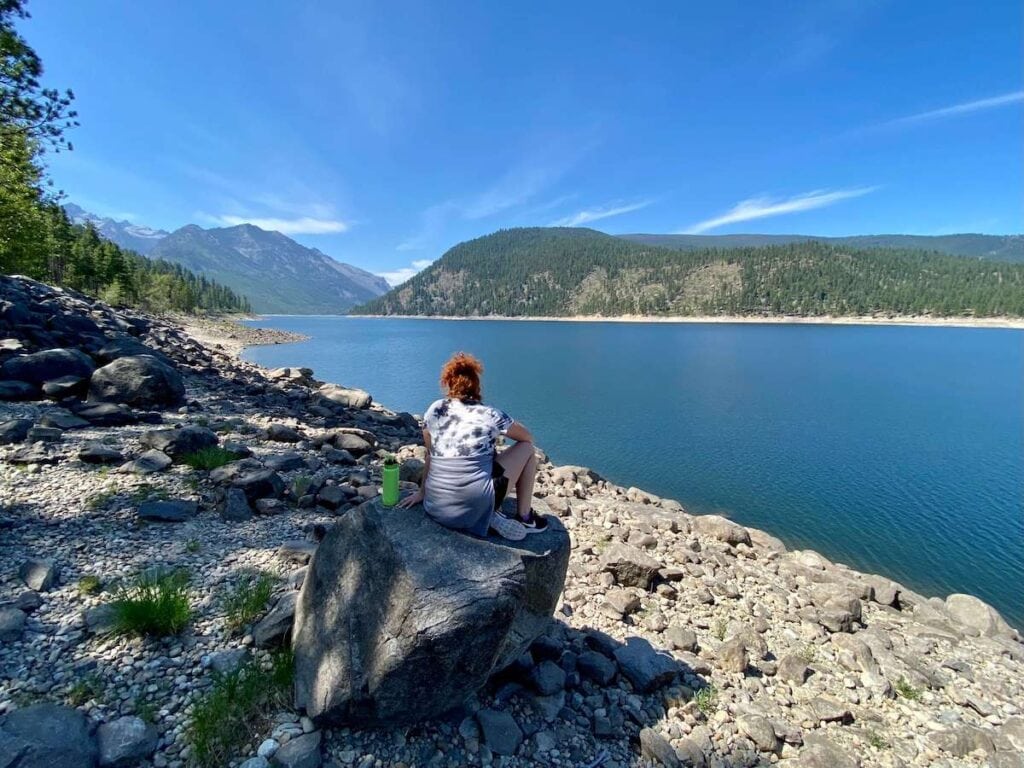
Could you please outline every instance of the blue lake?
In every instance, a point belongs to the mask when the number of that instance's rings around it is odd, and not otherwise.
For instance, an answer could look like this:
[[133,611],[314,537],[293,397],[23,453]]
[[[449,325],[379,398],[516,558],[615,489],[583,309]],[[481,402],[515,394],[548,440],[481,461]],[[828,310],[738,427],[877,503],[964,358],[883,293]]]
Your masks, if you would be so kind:
[[484,398],[525,424],[554,462],[587,465],[618,484],[636,486],[679,501],[693,513],[717,512],[779,536],[792,547],[812,548],[861,570],[886,574],[925,594],[973,593],[993,604],[1016,626],[1024,628],[1024,337],[1020,330],[869,326],[515,322],[271,316],[255,324],[308,334],[312,339],[298,344],[250,348],[245,358],[267,366],[301,365],[313,368],[318,379],[364,388],[389,408],[419,413],[438,395],[439,368],[454,350],[468,350],[485,361]]

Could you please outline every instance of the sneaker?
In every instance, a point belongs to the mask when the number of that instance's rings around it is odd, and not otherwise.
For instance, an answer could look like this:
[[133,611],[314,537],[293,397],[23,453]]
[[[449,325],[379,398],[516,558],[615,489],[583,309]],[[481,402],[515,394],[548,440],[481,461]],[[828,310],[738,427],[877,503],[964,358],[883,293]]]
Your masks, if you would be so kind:
[[517,521],[524,526],[528,534],[545,532],[548,528],[548,522],[546,518],[538,515],[531,509],[528,517],[525,521],[521,518],[517,517]]
[[491,518],[490,527],[499,536],[505,539],[513,541],[520,541],[526,538],[527,532],[526,527],[520,522],[510,519],[499,513],[494,513]]

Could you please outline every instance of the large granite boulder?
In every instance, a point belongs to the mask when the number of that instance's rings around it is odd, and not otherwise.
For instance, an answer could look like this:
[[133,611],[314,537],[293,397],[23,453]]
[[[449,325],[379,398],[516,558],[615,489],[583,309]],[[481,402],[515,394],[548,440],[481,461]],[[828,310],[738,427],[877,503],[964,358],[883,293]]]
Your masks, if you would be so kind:
[[406,724],[438,715],[459,705],[492,675],[515,661],[548,624],[563,588],[570,550],[569,535],[556,519],[550,519],[550,530],[517,543],[492,538],[479,539],[444,528],[426,517],[421,507],[406,509],[384,507],[373,499],[350,512],[327,533],[312,559],[299,598],[292,639],[295,655],[297,703],[318,723],[384,726]]
[[87,719],[82,713],[73,708],[54,704],[35,704],[12,712],[0,721],[0,766],[16,766],[22,768],[93,768],[97,761],[97,747]]
[[139,407],[149,407],[178,405],[184,400],[185,390],[181,375],[173,368],[152,355],[139,355],[120,358],[96,370],[92,375],[89,391],[89,401],[119,403]]
[[41,385],[45,382],[67,376],[86,378],[92,374],[95,366],[90,357],[77,349],[51,349],[10,359],[2,364],[2,378],[27,382],[36,385]]

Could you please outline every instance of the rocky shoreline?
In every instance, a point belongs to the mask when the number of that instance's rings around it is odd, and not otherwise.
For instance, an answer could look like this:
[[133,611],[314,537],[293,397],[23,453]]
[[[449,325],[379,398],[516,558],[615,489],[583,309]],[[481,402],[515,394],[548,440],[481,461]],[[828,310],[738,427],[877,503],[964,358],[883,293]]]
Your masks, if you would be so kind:
[[[324,528],[377,494],[383,452],[398,454],[406,481],[416,480],[423,454],[416,418],[378,406],[367,393],[317,381],[307,368],[266,371],[214,346],[216,329],[205,330],[206,345],[174,324],[18,278],[0,277],[0,726],[0,765],[134,765],[182,768],[198,759],[189,733],[195,706],[221,673],[249,658],[263,659],[289,632],[298,588]],[[993,609],[973,597],[926,598],[882,577],[863,574],[719,517],[688,515],[677,502],[612,484],[590,469],[542,461],[536,495],[570,533],[572,548],[564,593],[549,627],[516,662],[451,716],[390,729],[319,728],[302,713],[285,706],[249,728],[245,747],[225,761],[229,766],[608,766],[967,766],[1024,767],[1024,645]],[[194,615],[184,630],[165,639],[111,633],[109,605],[120,582],[153,567],[185,571]],[[273,578],[271,599],[245,626],[234,627],[227,599],[240,580],[257,571]],[[182,460],[198,448],[215,446],[232,460],[214,469],[195,468]],[[124,372],[143,364],[166,378],[148,389]]]

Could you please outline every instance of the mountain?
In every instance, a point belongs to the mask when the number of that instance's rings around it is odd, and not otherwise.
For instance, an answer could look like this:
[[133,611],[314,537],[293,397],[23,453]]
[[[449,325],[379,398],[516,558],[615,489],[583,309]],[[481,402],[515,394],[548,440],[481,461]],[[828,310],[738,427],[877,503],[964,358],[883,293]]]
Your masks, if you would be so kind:
[[887,248],[928,250],[950,255],[1013,262],[1024,262],[1024,235],[1004,235],[960,234],[933,236],[903,235],[873,235],[838,237],[818,237],[803,235],[771,235],[749,234],[719,235],[684,235],[628,234],[619,237],[637,242],[680,250],[697,250],[711,248],[738,248],[788,244],[813,240],[857,248]]
[[72,203],[64,205],[65,212],[74,223],[81,225],[91,224],[101,236],[124,248],[131,250],[143,255],[148,255],[160,240],[169,235],[166,231],[135,224],[125,220],[117,221],[112,218],[97,216]]
[[279,232],[264,230],[249,224],[223,228],[203,229],[195,225],[188,225],[169,234],[158,242],[150,252],[150,256],[176,263],[228,286],[247,297],[255,312],[291,314],[340,314],[358,303],[367,301],[387,291],[389,287],[383,278],[349,265],[338,262],[316,249],[303,246]]
[[933,315],[1024,316],[1024,265],[962,258],[929,251],[888,248],[856,249],[843,244],[813,240],[766,246],[682,251],[641,243],[588,229],[566,228],[525,228],[504,230],[457,245],[421,273],[382,296],[353,309],[352,313],[390,315],[518,316],[727,315]]

